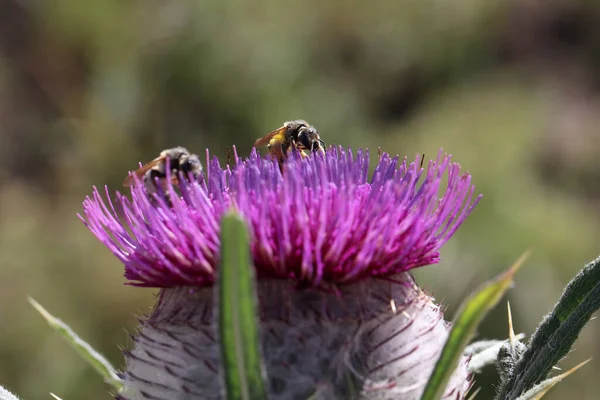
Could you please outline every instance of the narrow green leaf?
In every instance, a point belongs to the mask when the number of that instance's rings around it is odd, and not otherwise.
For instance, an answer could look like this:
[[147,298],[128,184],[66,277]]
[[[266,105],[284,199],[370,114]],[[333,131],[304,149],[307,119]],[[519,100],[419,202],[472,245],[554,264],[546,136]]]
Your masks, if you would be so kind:
[[[514,389],[508,395],[508,399],[516,399],[520,395],[528,390],[546,378],[553,368],[562,358],[566,356],[579,336],[580,332],[591,318],[594,313],[600,308],[600,282],[585,298],[581,303],[558,328],[548,339],[544,346],[538,349],[531,358],[527,359],[527,363],[521,375],[516,379]],[[518,365],[523,362],[524,356]]]
[[123,383],[116,373],[109,361],[91,347],[88,343],[83,340],[67,325],[57,318],[52,315],[33,299],[29,298],[31,305],[41,314],[51,327],[61,335],[104,379],[104,381],[118,391],[122,390]]
[[[527,350],[515,368],[514,372],[510,379],[503,381],[496,397],[497,400],[514,399],[547,376],[551,369],[570,349],[581,329],[600,305],[598,301],[598,294],[600,290],[600,256],[593,261],[587,264],[568,284],[555,307],[542,321],[531,338]],[[550,341],[556,342],[561,349],[560,353],[548,348]]]
[[586,265],[574,278],[567,286],[560,300],[557,304],[552,313],[559,321],[564,322],[571,314],[583,301],[589,293],[591,293],[600,282],[600,257]]
[[230,211],[223,218],[221,224],[221,262],[219,274],[219,332],[225,388],[225,395],[228,400],[253,400],[266,399],[265,370],[262,362],[257,315],[256,297],[254,285],[254,270],[250,258],[248,229],[243,220],[234,212]]
[[12,393],[1,386],[0,387],[0,400],[19,400],[19,398]]
[[507,271],[481,287],[462,304],[457,314],[445,345],[420,400],[439,400],[442,396],[449,380],[457,366],[467,344],[471,339],[480,322],[490,309],[494,307],[508,289],[512,283],[514,275],[529,254],[525,252]]
[[568,371],[562,374],[552,378],[548,379],[533,387],[528,391],[516,400],[539,400],[552,389],[555,385],[590,361],[591,359],[585,361],[572,368]]

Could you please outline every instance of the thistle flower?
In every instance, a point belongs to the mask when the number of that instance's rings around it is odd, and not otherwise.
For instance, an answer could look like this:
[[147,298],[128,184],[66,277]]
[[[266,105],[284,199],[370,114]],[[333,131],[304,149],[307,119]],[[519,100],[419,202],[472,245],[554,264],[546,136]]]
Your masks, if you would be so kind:
[[[344,150],[340,147],[304,159],[295,153],[287,161],[282,175],[277,162],[260,156],[255,150],[244,161],[235,156],[235,166],[222,168],[217,158],[207,159],[206,177],[198,182],[181,182],[178,193],[169,185],[167,193],[149,196],[141,184],[133,187],[131,200],[117,193],[116,202],[104,201],[97,190],[84,203],[85,225],[125,264],[125,277],[134,285],[162,288],[157,306],[143,323],[132,352],[127,353],[126,389],[124,396],[131,399],[157,398],[162,399],[220,398],[219,353],[214,324],[212,289],[219,258],[219,218],[232,206],[247,220],[251,235],[251,253],[257,277],[262,341],[270,392],[275,399],[418,399],[449,331],[438,306],[418,288],[407,271],[439,261],[439,248],[451,237],[477,203],[469,174],[460,174],[460,167],[441,153],[423,169],[417,160],[412,163],[382,154],[369,180],[369,152]],[[445,398],[463,399],[470,384],[464,359],[447,389]],[[358,390],[351,394],[348,382]]]

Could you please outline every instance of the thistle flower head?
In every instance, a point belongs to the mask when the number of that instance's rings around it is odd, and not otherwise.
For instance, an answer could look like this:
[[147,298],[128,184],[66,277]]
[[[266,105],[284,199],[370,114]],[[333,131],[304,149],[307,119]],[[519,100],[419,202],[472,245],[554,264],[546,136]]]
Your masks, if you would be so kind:
[[[252,260],[256,271],[261,338],[270,395],[281,400],[302,398],[380,400],[419,399],[449,331],[439,307],[417,287],[407,270],[439,261],[439,248],[451,237],[477,203],[469,174],[460,174],[460,167],[441,153],[423,169],[418,158],[411,163],[383,153],[369,176],[369,153],[332,147],[325,153],[303,157],[297,151],[287,158],[282,172],[277,161],[260,156],[255,149],[246,160],[235,157],[235,165],[224,167],[207,153],[206,174],[197,179],[179,179],[178,188],[171,185],[150,194],[139,181],[132,188],[131,199],[118,193],[115,201],[103,199],[97,190],[84,203],[84,223],[125,265],[125,275],[133,285],[162,287],[160,298],[151,315],[142,324],[133,350],[127,353],[124,399],[187,399],[194,394],[220,399],[221,390],[219,376],[220,352],[215,327],[213,285],[220,256],[219,229],[221,216],[232,206],[246,219],[250,230]],[[444,394],[444,399],[463,399],[471,384],[463,358]],[[336,285],[335,295],[321,288]],[[292,282],[303,290],[290,288]]]
[[291,280],[303,286],[341,285],[356,282],[368,277],[387,277],[439,261],[439,248],[455,233],[477,202],[469,173],[461,174],[459,165],[451,162],[451,157],[440,154],[423,169],[418,158],[412,163],[383,153],[369,178],[369,153],[332,147],[326,153],[304,158],[297,154],[290,155],[282,174],[277,163],[254,150],[246,160],[235,157],[235,165],[223,168],[216,157],[209,159],[208,151],[206,177],[197,181],[180,180],[179,193],[171,185],[162,193],[149,195],[141,184],[133,186],[130,199],[118,193],[113,203],[107,190],[107,201],[103,200],[97,189],[84,202],[84,223],[125,264],[125,275],[134,285],[158,287],[209,286],[214,282],[219,256],[219,221],[224,212],[232,205],[246,218],[251,230],[253,262],[258,276]]

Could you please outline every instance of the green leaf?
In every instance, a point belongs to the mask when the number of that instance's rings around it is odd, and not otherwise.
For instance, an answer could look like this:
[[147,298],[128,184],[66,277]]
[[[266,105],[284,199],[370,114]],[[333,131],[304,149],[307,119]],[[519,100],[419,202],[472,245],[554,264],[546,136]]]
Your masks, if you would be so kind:
[[265,371],[261,355],[257,314],[256,297],[254,285],[254,269],[250,259],[249,238],[247,226],[241,218],[234,212],[230,211],[223,218],[221,224],[221,262],[219,274],[219,332],[226,396],[227,400],[251,400],[266,399]]
[[457,314],[445,345],[422,395],[421,400],[438,400],[443,396],[447,383],[457,366],[466,346],[471,339],[480,322],[490,309],[494,307],[511,285],[513,280],[513,276],[525,260],[528,254],[524,253],[507,271],[481,287],[462,304]]
[[557,304],[552,313],[559,321],[564,322],[572,313],[594,289],[600,282],[600,257],[586,265],[574,278],[566,287],[560,300]]
[[516,400],[539,400],[552,389],[555,385],[590,361],[591,359],[585,361],[572,368],[568,371],[562,374],[552,378],[548,379],[533,387],[528,391]]
[[19,400],[19,398],[1,386],[0,387],[0,400]]
[[41,314],[51,327],[61,335],[104,379],[104,381],[118,391],[122,391],[123,383],[108,360],[92,348],[88,343],[83,340],[67,325],[57,318],[52,315],[33,299],[29,297],[29,301],[36,310]]
[[546,316],[537,328],[528,345],[528,349],[515,367],[514,372],[510,379],[503,381],[495,399],[515,399],[547,377],[553,367],[567,354],[578,337],[580,332],[600,306],[600,256],[583,268],[566,287],[560,299],[551,313]]

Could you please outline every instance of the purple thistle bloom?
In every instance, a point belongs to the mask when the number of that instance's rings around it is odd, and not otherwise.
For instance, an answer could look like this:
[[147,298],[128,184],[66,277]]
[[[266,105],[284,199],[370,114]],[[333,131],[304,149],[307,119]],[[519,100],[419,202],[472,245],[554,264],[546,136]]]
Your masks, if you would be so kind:
[[222,169],[216,156],[210,162],[207,151],[207,176],[199,182],[179,184],[179,194],[169,185],[169,203],[160,195],[149,196],[141,183],[132,188],[132,200],[118,193],[115,202],[103,200],[97,189],[84,202],[84,224],[125,264],[125,275],[134,285],[155,287],[208,286],[214,284],[219,255],[219,225],[221,216],[233,205],[247,221],[251,230],[253,262],[259,278],[277,278],[295,281],[298,285],[314,287],[354,283],[370,277],[389,278],[414,268],[438,262],[440,248],[463,222],[480,198],[473,199],[474,191],[469,173],[460,174],[460,166],[441,153],[422,170],[418,159],[410,164],[384,153],[375,167],[372,179],[368,178],[369,152],[344,150],[340,148],[329,148],[325,155],[316,155],[303,159],[297,154],[288,158],[282,175],[277,162],[261,156],[254,149],[248,159],[241,160],[235,155],[236,165]]
[[[469,174],[460,174],[460,167],[441,153],[422,170],[418,158],[413,164],[382,154],[369,180],[369,152],[353,152],[338,147],[303,159],[297,152],[288,158],[282,174],[277,161],[260,156],[255,149],[245,161],[235,156],[235,166],[222,168],[217,158],[207,159],[206,177],[188,182],[181,178],[178,188],[168,185],[165,193],[148,194],[140,181],[133,187],[131,200],[118,193],[115,202],[104,201],[95,188],[93,198],[85,199],[83,222],[125,265],[125,275],[134,285],[161,287],[158,303],[139,329],[133,350],[126,353],[125,389],[120,399],[221,399],[219,338],[216,334],[213,285],[219,258],[220,217],[232,206],[248,221],[251,240],[251,254],[258,279],[257,286],[261,342],[271,399],[303,399],[418,400],[450,330],[438,305],[416,285],[408,270],[439,261],[439,248],[451,237],[477,203]],[[468,358],[462,359],[446,389],[443,399],[463,399],[472,384],[467,369]],[[334,286],[335,292],[321,289]]]

